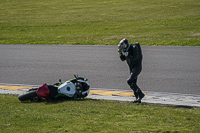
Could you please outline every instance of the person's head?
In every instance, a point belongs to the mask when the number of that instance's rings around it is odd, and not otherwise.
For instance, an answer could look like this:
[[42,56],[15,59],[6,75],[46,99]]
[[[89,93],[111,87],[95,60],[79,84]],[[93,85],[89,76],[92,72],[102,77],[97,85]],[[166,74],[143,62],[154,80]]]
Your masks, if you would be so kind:
[[119,50],[128,51],[129,47],[130,47],[130,45],[129,41],[125,38],[123,39],[119,42],[118,47]]

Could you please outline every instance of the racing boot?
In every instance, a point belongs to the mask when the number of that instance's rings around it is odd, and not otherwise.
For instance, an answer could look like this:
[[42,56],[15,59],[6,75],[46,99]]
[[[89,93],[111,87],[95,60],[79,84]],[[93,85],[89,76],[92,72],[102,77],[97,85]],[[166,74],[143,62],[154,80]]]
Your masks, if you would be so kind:
[[132,103],[141,103],[142,98],[145,96],[143,92],[141,91],[139,87],[138,86],[136,93],[137,91],[137,94],[139,98],[135,98],[137,99]]
[[139,89],[141,88],[138,88],[138,91],[139,99],[138,99],[141,103],[142,98],[146,95]]
[[132,102],[134,103],[141,103],[141,100],[139,99],[137,99]]
[[131,90],[132,89],[134,93],[134,98],[135,96],[136,100],[139,98],[138,94],[135,88],[131,86]]

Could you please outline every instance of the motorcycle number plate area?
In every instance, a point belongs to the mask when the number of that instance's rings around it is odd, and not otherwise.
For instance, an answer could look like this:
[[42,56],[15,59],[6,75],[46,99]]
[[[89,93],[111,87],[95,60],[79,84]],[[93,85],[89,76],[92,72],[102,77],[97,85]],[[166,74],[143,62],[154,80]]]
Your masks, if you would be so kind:
[[75,86],[72,82],[68,81],[67,81],[61,85],[58,89],[58,93],[65,95],[69,97],[73,97],[76,92]]

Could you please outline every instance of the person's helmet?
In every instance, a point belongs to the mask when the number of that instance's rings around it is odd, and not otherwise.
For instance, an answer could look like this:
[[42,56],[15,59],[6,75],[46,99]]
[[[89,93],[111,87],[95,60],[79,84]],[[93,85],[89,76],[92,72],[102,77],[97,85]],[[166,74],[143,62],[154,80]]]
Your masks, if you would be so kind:
[[125,38],[123,39],[119,42],[118,47],[119,50],[128,51],[129,47],[130,47],[130,45],[129,41]]

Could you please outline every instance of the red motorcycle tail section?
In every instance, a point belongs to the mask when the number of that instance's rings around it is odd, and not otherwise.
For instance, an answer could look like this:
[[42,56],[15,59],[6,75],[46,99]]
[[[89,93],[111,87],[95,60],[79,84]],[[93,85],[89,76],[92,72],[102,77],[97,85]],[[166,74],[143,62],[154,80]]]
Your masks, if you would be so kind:
[[45,99],[45,100],[49,100],[49,98],[50,90],[48,88],[46,83],[44,83],[44,84],[40,86],[37,90],[37,92],[36,92],[38,96]]

